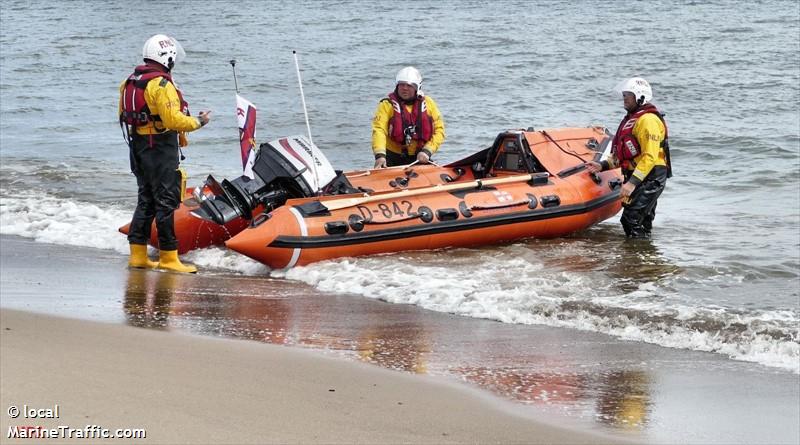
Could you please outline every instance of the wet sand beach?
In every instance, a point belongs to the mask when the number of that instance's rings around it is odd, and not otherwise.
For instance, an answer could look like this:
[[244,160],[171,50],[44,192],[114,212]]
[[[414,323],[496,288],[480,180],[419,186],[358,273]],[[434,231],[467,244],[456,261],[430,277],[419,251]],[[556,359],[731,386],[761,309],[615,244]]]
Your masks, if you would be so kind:
[[324,356],[302,350],[241,341],[206,338],[122,326],[58,318],[10,310],[2,310],[2,407],[59,408],[59,419],[2,418],[2,430],[7,433],[10,425],[40,425],[51,429],[63,424],[79,430],[94,424],[112,431],[118,428],[145,429],[147,443],[610,443],[619,441],[548,425],[509,412],[497,403],[470,391],[424,378]]
[[[392,304],[353,295],[324,293],[292,280],[239,275],[206,268],[199,276],[128,270],[125,256],[113,251],[39,243],[23,238],[0,236],[2,328],[2,410],[14,404],[45,408],[59,403],[62,415],[58,424],[82,427],[90,423],[109,428],[146,428],[149,443],[293,442],[298,443],[609,443],[629,440],[638,443],[796,443],[799,436],[798,375],[750,363],[728,360],[721,355],[668,348],[570,329],[501,323],[423,310],[415,306]],[[0,426],[23,425],[4,414]]]

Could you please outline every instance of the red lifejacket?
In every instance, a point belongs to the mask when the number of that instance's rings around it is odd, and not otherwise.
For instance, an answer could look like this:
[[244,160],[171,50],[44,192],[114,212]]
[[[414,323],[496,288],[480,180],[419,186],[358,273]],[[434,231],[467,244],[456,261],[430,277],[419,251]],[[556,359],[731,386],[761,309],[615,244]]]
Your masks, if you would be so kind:
[[667,125],[662,115],[654,105],[650,104],[645,104],[632,113],[625,116],[619,126],[612,143],[612,151],[615,157],[619,160],[622,167],[627,170],[633,169],[635,164],[632,161],[641,154],[640,144],[633,134],[633,129],[638,119],[645,114],[652,113],[656,115],[663,123],[665,130],[664,141],[662,141],[661,146],[665,151],[667,167],[671,170],[668,145],[668,132]]
[[388,100],[392,105],[394,113],[389,122],[389,135],[390,139],[406,147],[410,145],[412,141],[417,141],[421,143],[420,146],[430,140],[433,134],[433,118],[428,114],[426,103],[424,96],[418,96],[413,104],[411,114],[407,111],[405,106],[400,104],[404,102],[397,95],[395,91],[388,95]]
[[[122,110],[119,117],[121,125],[128,125],[133,127],[137,127],[146,125],[150,122],[161,121],[161,119],[157,114],[153,114],[149,108],[144,97],[145,89],[149,81],[157,77],[161,77],[172,83],[171,74],[149,65],[139,65],[127,79],[122,95]],[[181,110],[184,114],[189,115],[188,103],[184,100],[181,92],[176,88],[180,100]]]

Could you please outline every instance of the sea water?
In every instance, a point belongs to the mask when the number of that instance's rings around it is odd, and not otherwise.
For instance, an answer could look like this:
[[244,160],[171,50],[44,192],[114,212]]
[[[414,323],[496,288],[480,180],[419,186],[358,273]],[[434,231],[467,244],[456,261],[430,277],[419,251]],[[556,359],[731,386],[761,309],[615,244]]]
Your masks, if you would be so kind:
[[2,2],[0,14],[0,234],[21,236],[52,244],[85,246],[127,253],[127,240],[115,230],[128,221],[135,205],[135,180],[129,171],[127,150],[117,122],[118,85],[140,61],[142,43],[154,33],[167,33],[182,42],[188,57],[173,72],[193,111],[212,110],[212,124],[190,135],[191,145],[185,152],[190,185],[199,185],[208,174],[231,179],[241,175],[231,59],[235,59],[239,92],[258,106],[258,141],[307,132],[292,51],[297,50],[313,139],[338,170],[371,167],[370,124],[376,105],[392,88],[396,70],[411,64],[422,70],[424,90],[440,104],[448,138],[435,158],[439,163],[456,160],[488,145],[505,129],[600,125],[614,129],[624,113],[621,98],[611,90],[622,79],[639,74],[652,82],[655,104],[667,114],[675,173],[660,200],[651,241],[627,242],[616,217],[582,232],[552,240],[530,240],[507,245],[339,259],[279,273],[219,247],[195,252],[187,258],[207,268],[306,283],[326,292],[351,294],[504,323],[546,325],[606,333],[627,340],[716,353],[800,374],[800,7],[796,2],[766,1],[751,4],[731,1],[632,4],[628,2],[268,2],[159,3],[140,8],[117,2]]

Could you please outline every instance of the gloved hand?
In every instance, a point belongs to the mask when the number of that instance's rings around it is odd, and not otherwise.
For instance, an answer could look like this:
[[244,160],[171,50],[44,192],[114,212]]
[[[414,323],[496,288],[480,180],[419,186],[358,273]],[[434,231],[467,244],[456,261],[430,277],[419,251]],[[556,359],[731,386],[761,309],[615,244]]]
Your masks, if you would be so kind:
[[630,182],[626,182],[622,187],[620,192],[622,199],[623,203],[627,203],[630,201],[630,197],[634,190],[635,190],[636,186]]
[[198,116],[198,119],[202,127],[203,126],[204,126],[210,122],[211,115],[211,111],[201,111]]
[[382,156],[375,159],[374,167],[372,168],[377,169],[382,168],[386,168],[386,166],[387,162],[385,157]]
[[417,161],[421,164],[425,164],[429,163],[430,159],[430,156],[424,151],[419,151],[417,154]]
[[600,172],[602,171],[602,167],[600,163],[592,161],[590,161],[583,164],[585,165],[587,170],[591,173],[595,173]]

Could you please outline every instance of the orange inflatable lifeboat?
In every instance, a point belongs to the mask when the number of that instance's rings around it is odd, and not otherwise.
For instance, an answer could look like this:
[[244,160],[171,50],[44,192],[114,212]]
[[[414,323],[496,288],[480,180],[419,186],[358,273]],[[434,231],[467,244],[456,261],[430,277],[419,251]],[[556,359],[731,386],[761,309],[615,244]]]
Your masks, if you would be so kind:
[[[490,147],[447,166],[421,165],[338,174],[327,185],[322,196],[288,197],[271,211],[254,216],[250,225],[224,243],[227,247],[276,269],[288,268],[328,259],[411,250],[432,249],[499,243],[534,237],[548,238],[561,236],[587,228],[616,214],[620,209],[621,175],[617,169],[594,175],[585,170],[584,162],[601,159],[610,144],[610,134],[601,127],[517,131],[502,132]],[[245,206],[244,192],[224,190],[228,198],[202,196],[203,209],[193,214],[222,224],[228,221],[220,216],[225,213],[239,217],[249,214],[247,209],[231,211],[225,209]],[[265,201],[252,198],[250,205]],[[209,207],[223,207],[223,212]]]
[[[174,225],[178,243],[177,251],[180,255],[196,249],[205,248],[216,245],[223,245],[225,241],[243,230],[249,225],[249,221],[242,218],[236,218],[222,225],[192,216],[192,212],[200,209],[200,205],[194,194],[194,188],[187,188],[184,198],[178,209],[174,213]],[[153,222],[149,244],[157,248],[159,247],[156,226]],[[129,234],[130,222],[117,230],[125,235]],[[203,193],[211,193],[210,187],[206,185],[202,187]]]
[[[173,216],[179,254],[216,245],[223,245],[225,241],[247,228],[252,218],[283,204],[288,198],[314,196],[320,182],[324,184],[332,181],[336,174],[320,150],[303,137],[288,137],[261,144],[256,164],[257,172],[253,178],[243,176],[232,181],[224,180],[220,182],[210,175],[202,187],[187,189],[183,200]],[[151,227],[150,245],[159,248],[155,221]],[[130,228],[130,223],[119,228],[120,232],[127,235]]]

